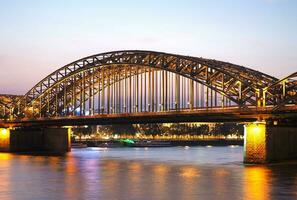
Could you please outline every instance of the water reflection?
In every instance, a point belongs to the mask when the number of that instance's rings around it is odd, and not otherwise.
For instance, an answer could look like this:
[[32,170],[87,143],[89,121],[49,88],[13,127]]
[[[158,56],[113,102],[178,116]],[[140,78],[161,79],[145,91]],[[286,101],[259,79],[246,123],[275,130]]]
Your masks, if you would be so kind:
[[0,199],[11,199],[10,195],[9,194],[5,194],[5,192],[9,190],[10,191],[11,191],[12,193],[13,189],[10,179],[11,169],[10,162],[11,158],[11,154],[5,153],[0,153],[0,180],[1,178],[0,185]]
[[[152,176],[150,180],[151,181],[153,182],[154,186],[152,190],[152,196],[156,198],[164,199],[168,199],[168,193],[171,192],[167,189],[169,189],[167,186],[168,178],[169,178],[168,176],[170,172],[170,166],[163,164],[157,164],[155,165],[149,166],[150,170],[152,170],[151,175],[152,173]],[[141,196],[140,194],[139,196]]]
[[[21,155],[0,153],[0,199],[128,199],[228,199],[251,199],[255,200],[262,199],[297,199],[297,163],[265,166],[243,166],[241,162],[240,152],[243,148],[214,148],[191,148],[191,154],[183,148],[168,148],[173,155],[185,155],[185,163],[180,157],[177,161],[173,156],[169,157],[167,151],[164,155],[161,149],[140,149],[94,150],[75,150],[64,157]],[[215,162],[211,162],[205,156],[210,150],[218,154]],[[225,155],[231,155],[222,163],[218,163],[221,151]],[[193,159],[192,163],[187,159]]]
[[254,166],[252,167],[246,167],[244,171],[244,199],[262,200],[266,200],[270,199],[270,190],[269,185],[270,187],[271,170],[268,169],[262,166]]

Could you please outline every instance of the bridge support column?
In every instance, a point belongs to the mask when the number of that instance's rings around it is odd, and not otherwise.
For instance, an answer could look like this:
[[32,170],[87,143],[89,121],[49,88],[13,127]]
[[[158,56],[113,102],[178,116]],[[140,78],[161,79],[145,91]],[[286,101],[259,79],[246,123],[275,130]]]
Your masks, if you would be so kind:
[[11,151],[10,150],[10,129],[6,128],[0,128],[0,151],[5,152]]
[[5,152],[38,152],[61,153],[65,153],[69,151],[71,146],[70,139],[70,134],[71,128],[49,128],[27,129],[23,128],[19,129],[6,129],[0,128],[0,151]]
[[268,125],[265,123],[256,123],[245,124],[244,149],[244,163],[264,163],[277,162],[294,159],[297,159],[297,127],[281,126]]

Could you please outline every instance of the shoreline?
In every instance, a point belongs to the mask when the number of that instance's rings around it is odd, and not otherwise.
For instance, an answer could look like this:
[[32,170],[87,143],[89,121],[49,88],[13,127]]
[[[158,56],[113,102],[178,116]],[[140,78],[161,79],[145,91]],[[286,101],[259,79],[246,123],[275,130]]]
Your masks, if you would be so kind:
[[[145,141],[164,142],[171,142],[169,143],[171,144],[166,146],[172,147],[177,146],[223,146],[236,145],[243,146],[244,142],[243,140],[239,139],[234,140],[218,139],[212,139],[210,140],[136,140],[139,141]],[[88,148],[89,147],[97,147],[100,145],[107,144],[105,143],[116,145],[120,145],[121,143],[120,141],[110,140],[96,140],[92,141],[76,141],[71,143],[79,143],[86,144]]]

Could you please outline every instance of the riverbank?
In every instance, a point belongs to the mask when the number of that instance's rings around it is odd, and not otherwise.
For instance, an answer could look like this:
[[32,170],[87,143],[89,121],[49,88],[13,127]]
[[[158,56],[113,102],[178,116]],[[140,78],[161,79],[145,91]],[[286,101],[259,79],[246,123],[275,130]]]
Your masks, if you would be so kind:
[[[218,139],[204,140],[200,139],[202,140],[149,140],[161,143],[164,142],[169,143],[171,144],[166,146],[170,146],[216,146],[223,146],[236,145],[243,146],[243,140],[239,139],[227,139],[229,140],[223,139]],[[121,146],[121,142],[118,140],[94,140],[90,141],[76,141],[85,144],[89,147],[93,147],[104,146],[104,144],[112,144],[111,147],[119,147]],[[144,141],[149,141],[147,140],[135,140],[135,142]]]

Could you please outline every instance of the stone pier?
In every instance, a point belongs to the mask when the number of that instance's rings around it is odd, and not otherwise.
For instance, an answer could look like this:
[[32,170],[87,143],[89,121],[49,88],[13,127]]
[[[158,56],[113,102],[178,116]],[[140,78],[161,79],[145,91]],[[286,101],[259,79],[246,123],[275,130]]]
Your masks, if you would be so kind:
[[265,123],[258,122],[254,123],[250,123],[245,125],[244,146],[244,163],[264,163],[279,162],[288,160],[297,159],[297,127],[284,126],[272,125],[268,125]]
[[71,128],[47,128],[25,129],[26,128],[14,129],[0,128],[0,151],[5,152],[39,152],[60,153],[64,153],[70,151],[71,147],[70,136]]

